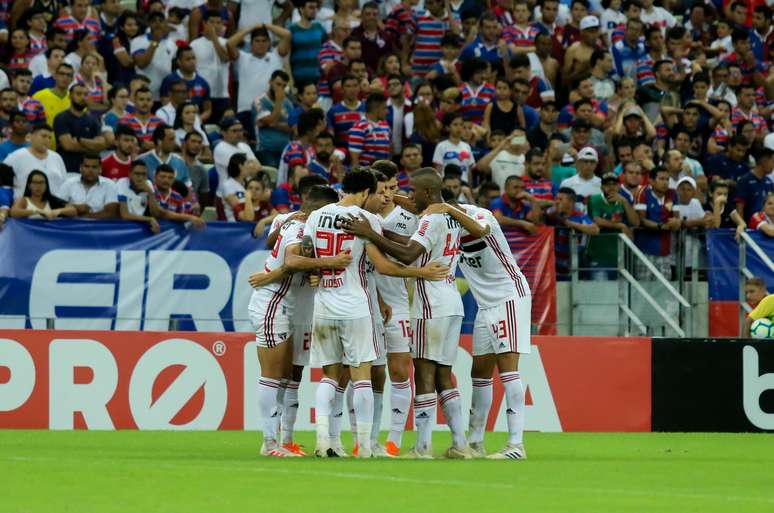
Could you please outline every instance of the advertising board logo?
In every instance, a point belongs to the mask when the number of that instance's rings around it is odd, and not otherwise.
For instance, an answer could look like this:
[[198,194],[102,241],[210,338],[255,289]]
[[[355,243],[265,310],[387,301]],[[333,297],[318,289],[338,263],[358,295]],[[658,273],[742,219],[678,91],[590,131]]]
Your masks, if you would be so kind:
[[743,348],[743,405],[746,416],[751,423],[758,428],[764,430],[774,430],[774,412],[765,412],[761,407],[760,402],[760,398],[763,393],[769,390],[774,390],[774,373],[768,373],[760,374],[758,351],[752,346],[748,345]]

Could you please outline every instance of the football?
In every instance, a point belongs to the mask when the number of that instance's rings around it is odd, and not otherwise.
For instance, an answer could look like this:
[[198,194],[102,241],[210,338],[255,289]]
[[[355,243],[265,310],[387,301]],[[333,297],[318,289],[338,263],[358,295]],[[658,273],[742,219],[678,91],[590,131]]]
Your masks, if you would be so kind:
[[752,324],[750,332],[752,338],[759,339],[770,339],[774,338],[774,324],[771,320],[766,318],[762,318],[757,320]]

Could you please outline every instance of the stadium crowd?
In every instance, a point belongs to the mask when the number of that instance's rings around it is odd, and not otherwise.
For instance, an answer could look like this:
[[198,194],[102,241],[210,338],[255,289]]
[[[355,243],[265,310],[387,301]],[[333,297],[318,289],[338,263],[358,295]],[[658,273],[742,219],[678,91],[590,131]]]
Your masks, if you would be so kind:
[[277,214],[299,209],[304,191],[319,182],[337,186],[348,171],[386,158],[400,166],[399,185],[406,189],[411,172],[433,166],[460,201],[489,208],[504,229],[534,234],[542,224],[556,227],[557,273],[568,273],[570,230],[580,233],[588,266],[615,267],[616,243],[598,233],[626,233],[661,271],[670,272],[677,231],[721,227],[759,230],[774,237],[774,103],[772,1],[665,1],[660,7],[651,0],[426,0],[422,1],[288,0],[139,0],[131,10],[118,0],[0,0],[0,228],[7,217],[49,219],[75,217],[142,221],[157,233],[160,219],[185,222],[200,230],[212,219],[254,223],[256,236],[262,234]]

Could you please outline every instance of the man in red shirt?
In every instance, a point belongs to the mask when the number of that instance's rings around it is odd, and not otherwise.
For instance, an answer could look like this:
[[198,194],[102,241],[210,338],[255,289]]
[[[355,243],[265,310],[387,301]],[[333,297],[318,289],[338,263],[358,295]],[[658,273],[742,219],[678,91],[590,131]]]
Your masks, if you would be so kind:
[[137,154],[137,139],[134,131],[126,125],[120,124],[116,128],[115,133],[116,147],[115,151],[102,159],[101,162],[102,176],[115,180],[129,176],[131,164],[133,156]]

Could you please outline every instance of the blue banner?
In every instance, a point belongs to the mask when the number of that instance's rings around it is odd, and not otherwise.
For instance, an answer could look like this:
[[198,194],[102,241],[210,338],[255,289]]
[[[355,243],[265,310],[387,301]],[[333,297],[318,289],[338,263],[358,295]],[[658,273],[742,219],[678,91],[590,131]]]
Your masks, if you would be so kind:
[[[252,289],[247,281],[250,274],[263,268],[267,253],[264,238],[256,239],[252,234],[252,223],[209,222],[205,230],[198,231],[180,223],[161,222],[162,232],[154,236],[146,224],[120,221],[66,220],[46,221],[9,219],[0,233],[0,328],[47,328],[52,318],[56,329],[140,330],[253,331],[247,316],[247,307]],[[462,331],[470,333],[477,308],[464,280],[459,280],[466,313]]]
[[[739,247],[734,237],[735,231],[731,229],[716,229],[707,231],[707,245],[709,260],[709,299],[715,301],[739,301]],[[748,247],[746,253],[746,266],[755,276],[764,277],[769,290],[774,289],[774,272],[768,268],[753,250]],[[774,258],[774,238],[768,237],[758,231],[747,231],[750,236],[770,258]]]

